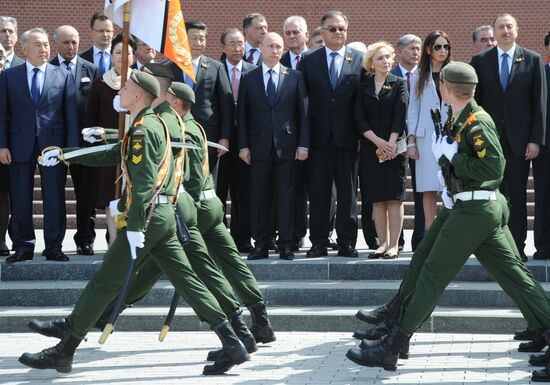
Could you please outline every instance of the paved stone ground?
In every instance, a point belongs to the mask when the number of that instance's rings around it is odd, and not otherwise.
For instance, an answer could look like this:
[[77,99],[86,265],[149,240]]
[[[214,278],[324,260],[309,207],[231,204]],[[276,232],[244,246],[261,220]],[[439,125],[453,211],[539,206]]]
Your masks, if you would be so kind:
[[54,344],[56,340],[28,333],[0,334],[0,384],[129,384],[228,385],[232,384],[259,385],[294,384],[298,385],[357,384],[493,384],[530,384],[530,372],[535,368],[527,366],[528,354],[517,352],[518,342],[508,335],[466,334],[433,334],[419,333],[413,337],[410,360],[401,360],[397,372],[388,372],[380,369],[360,367],[345,358],[345,352],[359,342],[346,333],[319,333],[291,332],[277,333],[278,340],[269,346],[262,345],[251,361],[234,368],[226,376],[201,376],[207,350],[217,347],[217,339],[212,332],[170,332],[163,343],[158,342],[156,333],[117,332],[112,335],[103,347],[98,344],[99,333],[91,333],[78,350],[72,372],[68,375],[49,370],[30,369],[20,364],[16,359],[25,351],[36,352]]

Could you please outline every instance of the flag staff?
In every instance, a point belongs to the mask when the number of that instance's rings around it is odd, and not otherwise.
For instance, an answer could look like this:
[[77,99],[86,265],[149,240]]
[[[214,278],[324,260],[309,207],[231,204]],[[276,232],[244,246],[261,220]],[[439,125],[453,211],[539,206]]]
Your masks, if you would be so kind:
[[[121,80],[121,90],[124,86],[128,76],[128,69],[129,65],[128,60],[130,16],[130,0],[123,5],[123,27],[122,32],[123,36],[122,45],[122,57]],[[126,112],[119,112],[118,131],[118,136],[119,140],[123,139],[125,132],[125,128]],[[117,165],[116,171],[115,198],[116,199],[120,198],[121,192],[120,176],[121,172],[120,165]]]

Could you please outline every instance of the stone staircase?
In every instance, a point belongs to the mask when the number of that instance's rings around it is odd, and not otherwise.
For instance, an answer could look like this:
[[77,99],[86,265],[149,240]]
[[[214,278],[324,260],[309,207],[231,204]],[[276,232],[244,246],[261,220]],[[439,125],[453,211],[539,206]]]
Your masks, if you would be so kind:
[[[274,254],[267,260],[247,262],[258,280],[269,306],[270,315],[275,328],[281,331],[351,331],[365,325],[353,317],[357,309],[377,306],[390,300],[396,292],[410,261],[411,253],[403,253],[399,260],[367,260],[368,250],[361,250],[359,259],[340,258],[331,250],[329,257],[311,260],[305,258],[306,248],[302,248],[295,261],[282,261]],[[37,254],[33,261],[14,264],[0,263],[0,332],[27,332],[26,324],[30,318],[48,319],[67,315],[90,278],[102,262],[102,253],[91,257],[71,255],[68,263],[48,262]],[[422,327],[422,331],[443,332],[508,333],[525,327],[525,322],[511,301],[475,259],[471,258],[445,292],[436,310]],[[117,330],[142,331],[160,330],[174,291],[169,281],[162,279],[140,303],[124,312],[117,322]],[[201,323],[191,309],[181,299],[172,330],[205,330],[208,326]],[[547,261],[530,261],[527,265],[546,290],[550,291],[550,267]],[[70,176],[67,182],[67,205],[68,227],[75,228],[75,203]],[[409,188],[405,205],[405,229],[412,229],[413,218],[412,193]],[[34,194],[35,224],[40,229],[42,222],[42,206],[38,184]],[[528,186],[529,209],[529,228],[532,229],[534,192],[532,179]],[[104,228],[105,215],[98,212],[98,228]]]

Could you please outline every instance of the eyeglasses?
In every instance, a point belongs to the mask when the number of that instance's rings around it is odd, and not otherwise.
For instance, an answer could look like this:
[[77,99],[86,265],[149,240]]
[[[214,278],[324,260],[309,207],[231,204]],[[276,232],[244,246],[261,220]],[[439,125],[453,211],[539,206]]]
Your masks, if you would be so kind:
[[451,50],[449,49],[451,48],[449,44],[440,45],[442,44],[437,44],[432,46],[435,51],[438,51],[442,49],[442,48],[446,50],[447,51]]
[[334,33],[338,32],[343,33],[347,31],[347,28],[345,27],[326,27],[322,29],[324,29],[328,30],[330,33]]

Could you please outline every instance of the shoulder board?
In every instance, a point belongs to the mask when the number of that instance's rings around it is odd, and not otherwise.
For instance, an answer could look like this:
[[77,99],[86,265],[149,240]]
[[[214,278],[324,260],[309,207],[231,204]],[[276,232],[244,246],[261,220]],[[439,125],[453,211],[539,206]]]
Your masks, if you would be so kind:
[[142,125],[144,121],[144,117],[142,117],[137,121],[135,122],[134,127],[136,127]]
[[471,112],[470,112],[467,117],[467,119],[466,121],[468,125],[470,125],[477,121],[476,116]]

